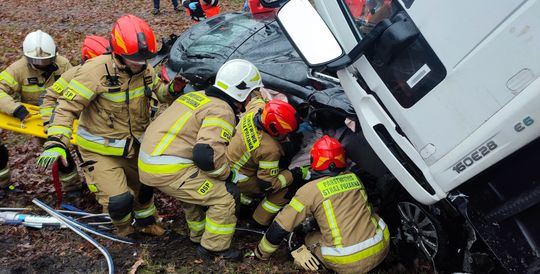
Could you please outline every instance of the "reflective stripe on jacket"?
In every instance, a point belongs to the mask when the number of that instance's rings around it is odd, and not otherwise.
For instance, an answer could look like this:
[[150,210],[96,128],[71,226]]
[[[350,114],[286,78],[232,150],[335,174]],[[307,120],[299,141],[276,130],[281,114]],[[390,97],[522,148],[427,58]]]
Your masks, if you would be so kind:
[[[183,176],[183,170],[193,162],[193,149],[197,144],[209,146],[213,152],[213,155],[202,155],[206,157],[213,157],[208,161],[213,162],[214,170],[205,172],[210,176],[223,180],[229,175],[229,163],[225,155],[226,147],[233,133],[235,121],[235,115],[231,107],[224,101],[215,97],[206,96],[204,92],[191,92],[178,98],[157,118],[149,126],[142,143],[139,157],[140,180],[146,184],[155,186],[168,185]],[[151,159],[157,161],[149,161]]]
[[123,156],[127,158],[137,157],[136,148],[133,144],[140,140],[150,121],[151,104],[149,100],[153,91],[161,102],[171,99],[165,86],[156,75],[154,69],[150,66],[136,74],[130,74],[125,66],[117,59],[111,55],[103,55],[88,60],[78,69],[59,99],[48,132],[49,137],[60,138],[66,146],[69,141],[69,136],[65,134],[58,134],[57,128],[71,128],[74,119],[79,118],[79,127],[85,131],[78,142],[79,146],[102,155]]
[[64,56],[56,55],[55,63],[58,68],[47,79],[43,75],[43,71],[39,70],[32,65],[28,63],[26,57],[23,57],[7,67],[4,71],[0,72],[0,111],[12,115],[15,109],[21,105],[14,100],[13,96],[20,95],[20,102],[35,105],[40,105],[40,100],[46,88],[52,85],[61,75],[72,67],[68,60]]
[[[289,204],[285,206],[275,219],[281,228],[289,232],[293,231],[295,227],[308,217],[313,216],[318,223],[322,236],[320,241],[322,254],[326,261],[336,264],[347,264],[357,262],[379,252],[388,246],[390,237],[388,228],[382,219],[373,212],[368,202],[364,187],[358,178],[352,173],[344,173],[334,177],[325,177],[312,181],[300,188]],[[267,234],[272,233],[268,230]]]
[[282,146],[278,141],[268,134],[255,126],[254,119],[255,115],[265,106],[265,102],[259,98],[253,98],[246,108],[246,112],[240,121],[236,128],[236,132],[227,148],[227,157],[231,164],[231,168],[235,175],[234,182],[239,184],[259,180],[267,182],[271,184],[274,191],[281,189],[289,185],[292,181],[292,175],[289,170],[279,168],[279,162],[284,153]]

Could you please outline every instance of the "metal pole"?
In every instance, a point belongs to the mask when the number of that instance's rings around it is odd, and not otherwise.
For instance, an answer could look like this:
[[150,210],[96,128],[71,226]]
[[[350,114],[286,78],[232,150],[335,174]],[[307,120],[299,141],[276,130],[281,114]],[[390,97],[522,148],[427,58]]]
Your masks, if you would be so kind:
[[56,212],[50,207],[36,198],[31,201],[49,214],[57,219],[73,231],[95,246],[105,257],[107,261],[108,269],[108,274],[113,274],[115,271],[114,264],[111,256],[107,249],[100,245],[97,241],[68,221],[65,220],[60,214]]

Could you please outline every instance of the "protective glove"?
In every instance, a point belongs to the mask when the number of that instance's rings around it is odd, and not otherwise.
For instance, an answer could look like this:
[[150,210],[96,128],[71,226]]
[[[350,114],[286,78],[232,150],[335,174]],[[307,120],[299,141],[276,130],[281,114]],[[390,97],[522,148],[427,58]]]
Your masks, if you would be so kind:
[[294,263],[299,266],[306,270],[310,270],[315,271],[319,269],[320,262],[319,261],[308,249],[304,244],[297,249],[291,252],[291,254],[294,259]]
[[169,92],[171,95],[172,96],[176,98],[183,94],[185,86],[186,86],[188,82],[182,78],[180,77],[175,77],[173,81],[169,85]]
[[225,181],[226,183],[230,183],[235,184],[238,182],[237,173],[235,170],[231,169],[229,175]]
[[23,121],[30,116],[30,114],[28,110],[27,110],[25,106],[21,105],[18,107],[17,107],[13,113],[13,116],[17,118],[21,121]]
[[292,169],[291,172],[293,174],[293,178],[296,180],[303,180],[305,181],[310,180],[311,176],[310,167],[308,166],[303,166],[301,167],[297,167]]
[[288,186],[288,190],[284,197],[287,199],[291,199],[295,195],[299,188],[303,186],[304,184],[308,182],[311,177],[311,174],[309,166],[304,166],[306,167],[297,167],[290,170],[292,174],[293,179],[292,183]]
[[280,168],[286,168],[291,164],[292,160],[297,154],[300,150],[302,145],[303,137],[304,136],[300,133],[296,132],[289,134],[287,140],[283,142],[281,142],[282,147],[284,151],[284,156],[282,157],[281,158],[279,162]]
[[301,133],[304,132],[313,132],[314,130],[311,126],[309,122],[303,121],[305,122],[300,123],[299,127],[298,128],[297,132]]
[[189,2],[188,8],[193,11],[195,11],[197,9],[197,5],[200,3],[195,2],[191,2],[190,4]]
[[54,145],[45,149],[42,154],[38,157],[37,162],[37,164],[40,169],[41,170],[45,170],[51,167],[54,162],[55,162],[59,157],[62,162],[62,165],[67,166],[68,166],[67,159],[67,152],[65,148],[59,145]]

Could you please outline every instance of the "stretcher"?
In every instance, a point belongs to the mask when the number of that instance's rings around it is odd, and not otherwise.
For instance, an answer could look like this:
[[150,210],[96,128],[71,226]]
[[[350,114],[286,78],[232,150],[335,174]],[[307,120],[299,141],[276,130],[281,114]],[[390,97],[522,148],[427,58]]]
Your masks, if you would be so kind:
[[[48,138],[44,128],[43,123],[38,106],[22,103],[26,107],[30,114],[30,117],[23,122],[16,118],[7,114],[0,112],[0,128],[11,131],[27,135],[35,136],[41,138]],[[76,145],[76,138],[77,120],[75,120],[73,126],[73,132],[71,142],[74,145]]]

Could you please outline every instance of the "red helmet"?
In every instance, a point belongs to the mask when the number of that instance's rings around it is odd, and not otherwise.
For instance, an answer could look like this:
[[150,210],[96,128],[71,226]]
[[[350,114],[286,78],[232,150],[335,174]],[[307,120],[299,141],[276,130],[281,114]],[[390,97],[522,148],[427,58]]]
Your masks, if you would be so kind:
[[86,36],[86,38],[84,39],[81,51],[82,53],[82,60],[85,61],[87,60],[103,54],[104,53],[108,51],[110,43],[107,39],[101,36]]
[[136,61],[142,61],[153,58],[156,54],[157,50],[157,45],[153,31],[145,21],[133,15],[128,14],[123,16],[118,19],[112,30],[111,37],[111,44],[113,52],[125,58]]
[[279,100],[274,99],[268,102],[265,106],[262,112],[261,119],[263,125],[266,131],[272,136],[276,137],[286,135],[297,130],[298,126],[298,123],[295,109],[291,105],[286,102]]
[[339,169],[344,169],[346,166],[345,153],[344,149],[338,140],[332,138],[327,135],[325,135],[315,142],[311,150],[311,170],[324,171],[326,170],[335,171]]

